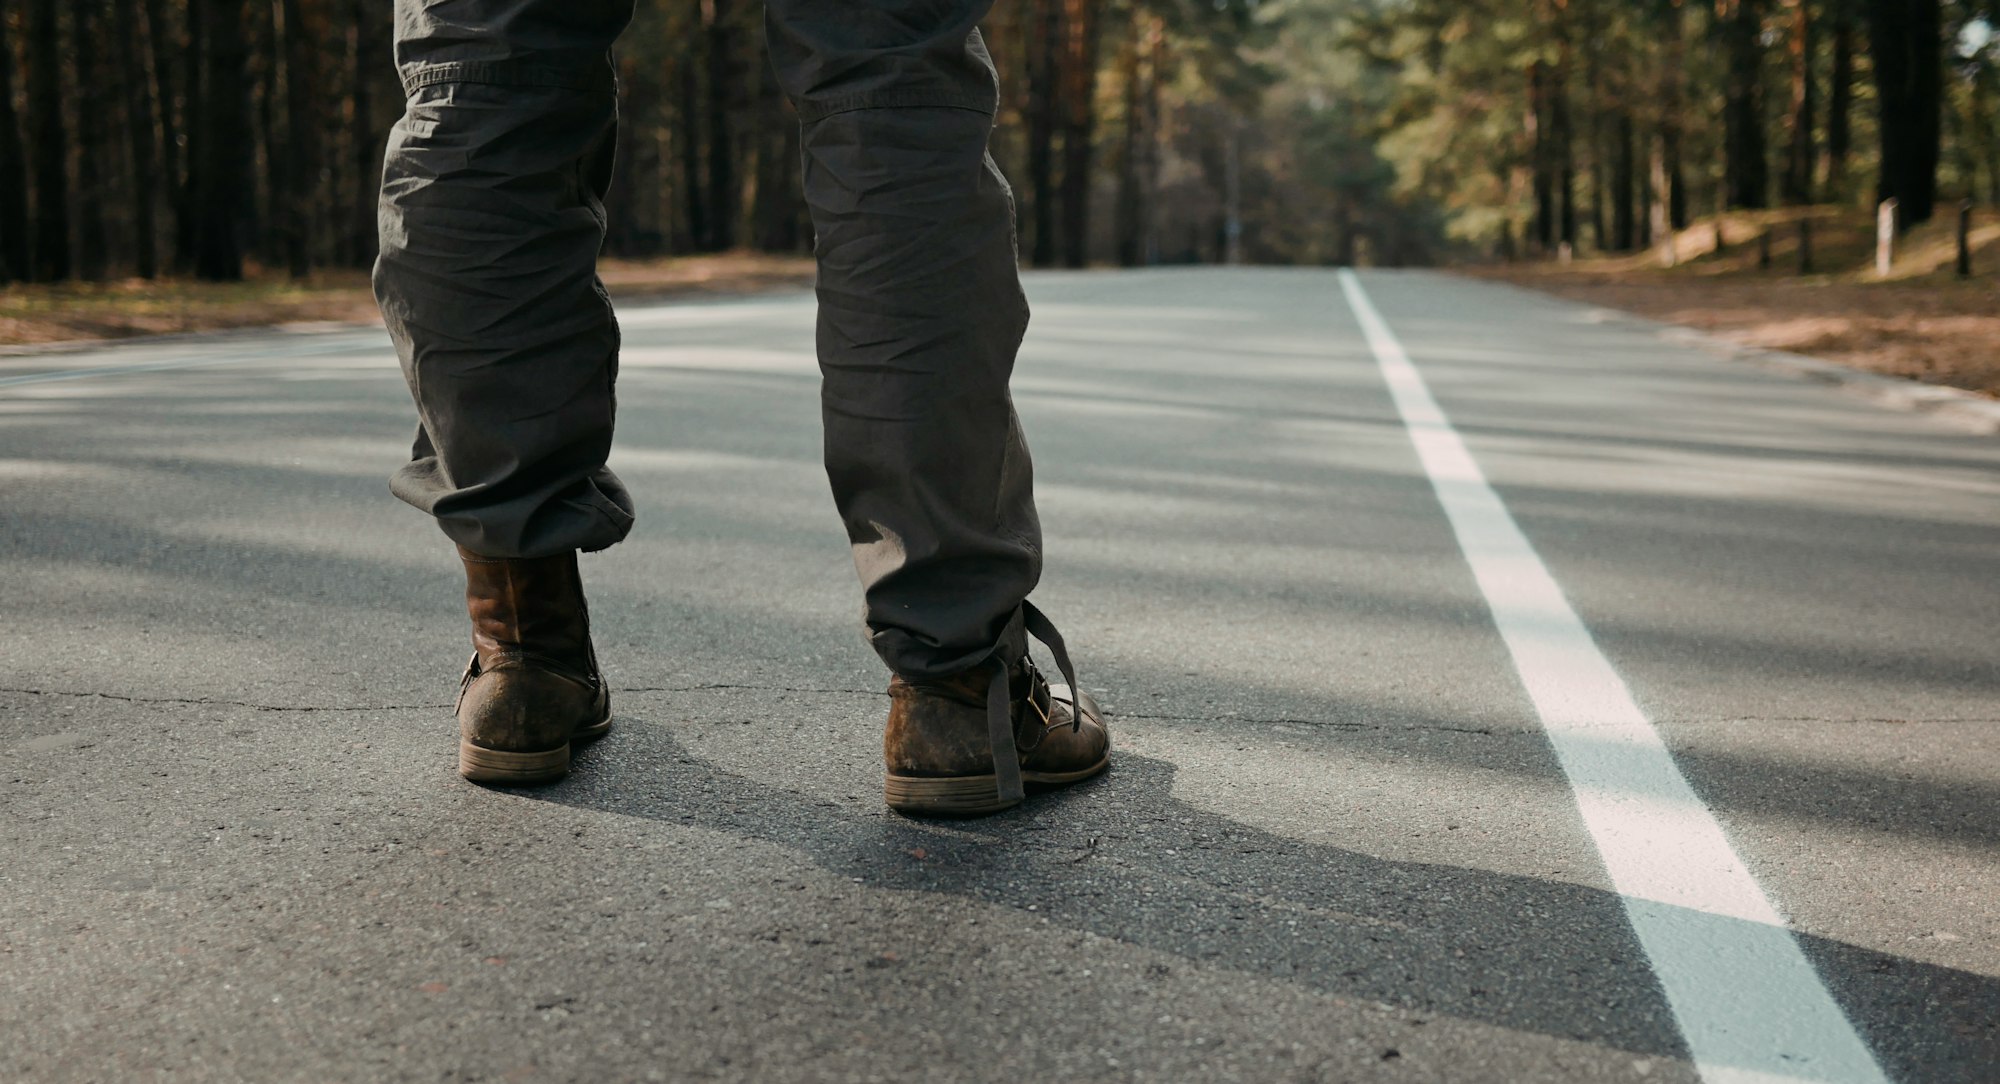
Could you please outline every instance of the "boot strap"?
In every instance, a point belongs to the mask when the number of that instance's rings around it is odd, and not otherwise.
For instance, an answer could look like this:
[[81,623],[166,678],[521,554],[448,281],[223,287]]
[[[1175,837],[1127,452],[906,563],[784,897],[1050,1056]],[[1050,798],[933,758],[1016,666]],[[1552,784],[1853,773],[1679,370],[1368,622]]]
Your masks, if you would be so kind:
[[[1011,704],[1010,673],[1012,661],[997,653],[990,662],[993,672],[987,695],[989,738],[992,749],[998,796],[1003,801],[1019,801],[1025,796]],[[1081,727],[1080,687],[1061,635],[1045,615],[1030,602],[1022,601],[1021,610],[1024,630],[1048,648],[1071,692],[1070,708],[1073,730]],[[1031,675],[1030,700],[1034,696]]]

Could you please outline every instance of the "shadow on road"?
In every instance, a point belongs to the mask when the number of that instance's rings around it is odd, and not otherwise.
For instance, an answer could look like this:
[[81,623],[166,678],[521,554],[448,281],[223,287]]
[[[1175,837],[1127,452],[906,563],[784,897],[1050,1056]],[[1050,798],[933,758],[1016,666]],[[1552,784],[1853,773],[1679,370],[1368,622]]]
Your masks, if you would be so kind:
[[[856,812],[720,769],[691,755],[668,728],[641,713],[567,782],[519,797],[733,834],[792,849],[833,874],[889,889],[963,897],[992,905],[1037,909],[1055,924],[1182,957],[1192,964],[1292,983],[1323,993],[1609,1046],[1638,1054],[1686,1057],[1667,1006],[1613,894],[1587,887],[1481,870],[1392,861],[1273,835],[1172,798],[1173,765],[1125,753],[1105,778],[980,822],[935,822]],[[1866,976],[1866,984],[1840,984],[1850,1014],[1878,1025],[1866,1036],[1896,1078],[1977,1081],[2000,1059],[2000,980],[1806,936],[1805,950],[1824,974]],[[686,781],[662,787],[655,772],[620,772],[622,757],[684,764]],[[1690,914],[1726,941],[1736,920]]]

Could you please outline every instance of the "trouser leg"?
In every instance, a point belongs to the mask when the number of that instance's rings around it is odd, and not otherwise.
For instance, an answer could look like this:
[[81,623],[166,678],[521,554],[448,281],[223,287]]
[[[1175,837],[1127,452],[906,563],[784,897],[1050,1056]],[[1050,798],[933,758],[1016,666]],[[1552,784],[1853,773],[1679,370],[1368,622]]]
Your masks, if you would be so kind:
[[407,94],[406,111],[389,138],[379,210],[381,253],[374,274],[375,291],[420,414],[412,460],[391,479],[395,495],[435,516],[448,537],[476,553],[494,557],[531,557],[604,548],[625,537],[633,512],[626,489],[606,467],[612,433],[619,331],[594,266],[604,234],[603,196],[610,177],[617,102],[608,49],[630,18],[632,0],[396,0],[396,60]]
[[802,118],[805,192],[817,234],[820,357],[826,468],[864,588],[870,642],[894,672],[917,679],[957,674],[1002,652],[1021,652],[1020,606],[1040,577],[1041,537],[1032,497],[1032,469],[1007,386],[1029,313],[1018,280],[1011,191],[986,150],[997,103],[997,78],[976,27],[991,0],[844,2],[840,0],[768,0],[767,19],[773,61]]

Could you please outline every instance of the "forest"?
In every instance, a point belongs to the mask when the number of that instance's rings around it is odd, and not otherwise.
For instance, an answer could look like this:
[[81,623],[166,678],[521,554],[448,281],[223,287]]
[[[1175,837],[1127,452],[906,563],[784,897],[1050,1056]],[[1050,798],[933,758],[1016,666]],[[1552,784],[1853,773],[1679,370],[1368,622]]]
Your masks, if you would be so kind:
[[[2000,0],[1000,0],[984,27],[1004,85],[993,152],[1016,189],[1023,261],[1040,267],[1208,262],[1404,264],[1639,250],[1702,216],[1737,209],[1831,204],[1863,211],[1893,197],[1907,227],[1962,199],[2000,204]],[[367,266],[374,256],[374,199],[384,141],[402,100],[391,59],[391,0],[0,0],[0,279],[37,282],[183,276],[216,281]],[[740,0],[642,0],[618,52],[622,122],[606,252],[632,258],[734,250],[809,252],[812,231],[798,192],[798,126],[762,54],[762,5]]]

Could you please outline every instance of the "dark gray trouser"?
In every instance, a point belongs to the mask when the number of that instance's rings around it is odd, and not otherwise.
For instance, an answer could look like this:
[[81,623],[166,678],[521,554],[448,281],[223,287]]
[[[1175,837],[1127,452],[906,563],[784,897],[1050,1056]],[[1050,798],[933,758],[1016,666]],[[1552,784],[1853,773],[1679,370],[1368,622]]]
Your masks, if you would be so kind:
[[[1019,609],[1040,575],[1040,541],[1030,461],[1007,387],[1028,314],[1017,276],[1011,192],[987,153],[998,81],[976,26],[992,0],[769,0],[766,25],[773,62],[803,121],[805,191],[817,232],[820,355],[826,467],[864,588],[869,639],[891,669],[913,678],[948,675],[1022,648]],[[396,0],[396,59],[409,102],[389,141],[380,209],[381,249],[374,286],[421,416],[412,459],[391,481],[398,497],[434,515],[450,538],[487,556],[534,556],[614,545],[633,525],[631,497],[605,464],[611,444],[619,330],[594,269],[617,122],[610,48],[630,18],[632,0]]]

